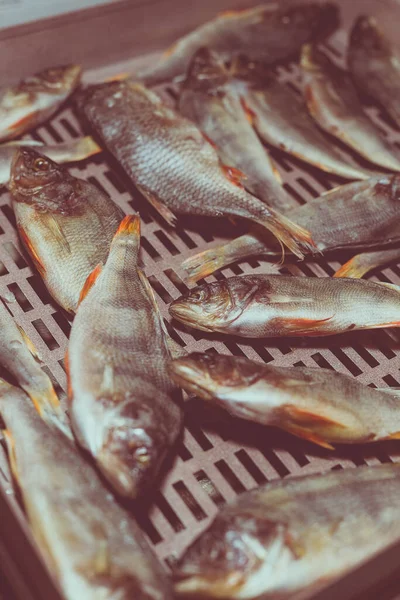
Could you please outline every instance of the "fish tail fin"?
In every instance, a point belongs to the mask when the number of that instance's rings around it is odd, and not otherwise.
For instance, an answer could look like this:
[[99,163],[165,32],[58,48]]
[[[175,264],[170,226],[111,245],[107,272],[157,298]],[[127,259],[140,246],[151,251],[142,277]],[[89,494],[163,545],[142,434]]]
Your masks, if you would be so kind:
[[140,239],[141,228],[141,224],[139,215],[127,215],[121,222],[116,232],[115,237],[116,238],[127,235],[131,236],[135,236]]
[[298,258],[303,259],[305,254],[317,252],[317,248],[310,233],[302,227],[296,224],[286,217],[271,209],[270,210],[270,217],[262,220],[258,218],[257,222],[268,230]]
[[25,390],[29,396],[36,410],[42,419],[50,426],[55,426],[71,439],[72,439],[72,434],[69,426],[67,422],[67,418],[62,408],[58,397],[49,377],[43,373],[44,377],[42,385],[40,386],[25,388]]
[[368,271],[372,269],[374,265],[363,262],[363,254],[358,254],[348,261],[339,269],[335,272],[334,277],[339,278],[362,278]]
[[91,136],[84,136],[75,142],[72,156],[73,160],[80,161],[88,158],[96,154],[101,153],[102,149],[95,141]]

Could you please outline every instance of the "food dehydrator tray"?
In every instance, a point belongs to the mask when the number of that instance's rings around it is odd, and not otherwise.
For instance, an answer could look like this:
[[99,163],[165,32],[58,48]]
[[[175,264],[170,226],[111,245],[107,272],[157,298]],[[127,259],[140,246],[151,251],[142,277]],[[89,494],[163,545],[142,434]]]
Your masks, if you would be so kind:
[[[343,448],[328,451],[274,429],[237,420],[192,399],[186,405],[186,428],[175,457],[154,495],[138,511],[139,521],[158,555],[168,567],[191,541],[208,525],[220,506],[242,492],[273,479],[338,469],[400,461],[400,442],[392,442]],[[91,159],[71,168],[72,174],[90,181],[106,191],[125,212],[139,211],[142,221],[142,255],[146,272],[154,290],[162,313],[175,340],[190,351],[214,351],[238,355],[280,366],[301,366],[329,368],[355,377],[365,384],[378,387],[400,386],[400,331],[395,329],[359,332],[328,338],[273,339],[252,341],[192,332],[170,322],[167,305],[187,289],[181,264],[184,259],[240,232],[241,228],[226,224],[181,219],[176,230],[167,225],[129,181],[117,164],[105,151]],[[0,188],[0,288],[12,291],[17,301],[7,306],[37,347],[48,373],[61,393],[66,389],[64,358],[71,320],[51,299],[44,285],[19,244],[8,190]],[[40,565],[23,513],[15,496],[4,450],[0,446],[0,563],[18,599],[57,598],[55,586]],[[270,150],[296,207],[340,183],[340,179],[323,173],[275,150]],[[30,133],[31,137],[49,144],[74,139],[82,134],[84,125],[70,102],[50,122]],[[289,261],[279,271],[296,275],[329,276],[352,255],[346,253],[303,262]],[[211,281],[235,274],[268,272],[272,264],[265,259],[249,259],[206,279]],[[400,132],[376,106],[367,106],[368,113],[392,143],[400,149]],[[396,564],[393,552],[352,581],[375,581],[379,574],[390,575]],[[341,29],[323,46],[340,64],[345,51],[346,33]],[[353,598],[350,575],[322,594],[321,598]],[[297,90],[299,83],[299,69],[293,62],[275,68],[281,80]],[[374,273],[369,279],[400,284],[400,262]],[[112,66],[86,73],[86,81],[94,81],[118,71],[120,67]],[[167,86],[158,90],[168,102],[173,102],[176,90]],[[141,58],[126,65],[133,71],[139,62],[152,59]],[[350,161],[356,160],[353,154],[341,148]],[[362,590],[355,584],[353,592]]]

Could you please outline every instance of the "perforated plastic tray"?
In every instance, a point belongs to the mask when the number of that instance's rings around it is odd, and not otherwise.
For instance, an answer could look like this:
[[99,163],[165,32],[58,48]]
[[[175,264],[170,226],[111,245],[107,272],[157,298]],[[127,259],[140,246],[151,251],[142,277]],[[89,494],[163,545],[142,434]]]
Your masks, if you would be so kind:
[[[261,427],[234,419],[197,401],[186,403],[186,428],[175,458],[146,509],[139,511],[139,521],[160,558],[170,565],[188,544],[207,527],[221,505],[242,492],[277,478],[400,460],[400,443],[392,442],[327,451],[271,428]],[[107,192],[126,213],[138,211],[142,219],[142,255],[146,272],[154,289],[162,313],[174,338],[190,351],[214,351],[238,355],[280,366],[304,366],[329,368],[355,377],[364,384],[379,387],[400,386],[400,332],[396,329],[354,333],[322,339],[307,338],[250,341],[197,333],[170,324],[167,305],[187,289],[181,263],[187,257],[238,234],[240,229],[224,223],[199,228],[191,219],[182,220],[176,230],[169,227],[140,195],[111,157],[105,152],[70,169],[72,174],[90,181]],[[14,293],[17,302],[9,305],[10,310],[35,344],[58,391],[64,396],[66,377],[63,363],[71,321],[51,299],[38,274],[30,263],[19,243],[8,191],[3,187],[0,191],[0,286]],[[339,179],[329,176],[275,150],[270,149],[295,207],[341,183]],[[32,138],[48,143],[67,141],[83,134],[81,122],[72,105],[67,105],[47,124],[31,133]],[[296,275],[325,277],[333,274],[350,254],[300,262],[289,261],[280,271]],[[0,485],[22,530],[29,534],[22,511],[15,497],[4,451],[0,450]],[[271,263],[262,259],[251,259],[226,269],[206,280],[220,279],[235,274],[268,272]],[[400,133],[375,106],[368,106],[368,113],[392,143],[400,149]],[[345,49],[346,33],[341,29],[323,46],[340,64]],[[297,90],[299,83],[299,67],[291,63],[277,68],[280,79]],[[372,275],[370,279],[400,284],[400,265],[392,265]],[[175,91],[165,88],[160,91],[169,102],[173,102]],[[104,73],[97,71],[86,75],[89,81],[99,80]],[[357,160],[351,153],[341,148],[350,161]],[[24,589],[24,597],[29,598],[29,590]]]

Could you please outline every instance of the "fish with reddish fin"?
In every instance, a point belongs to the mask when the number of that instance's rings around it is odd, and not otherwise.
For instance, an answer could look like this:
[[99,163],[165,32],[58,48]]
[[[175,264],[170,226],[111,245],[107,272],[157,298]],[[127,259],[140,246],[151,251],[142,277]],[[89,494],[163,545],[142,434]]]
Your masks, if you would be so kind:
[[72,176],[67,169],[35,151],[33,148],[21,148],[16,152],[11,169],[10,189],[19,233],[22,241],[53,298],[68,312],[75,312],[81,290],[87,277],[97,264],[105,262],[113,236],[123,216],[122,210],[104,193],[93,184]]
[[172,356],[165,327],[158,310],[150,284],[139,267],[140,233],[140,217],[127,216],[122,222],[112,242],[109,256],[103,268],[96,268],[89,277],[82,291],[80,304],[71,331],[67,359],[71,425],[80,444],[90,452],[100,470],[120,495],[135,498],[153,485],[171,448],[180,434],[182,422],[182,412],[179,405],[180,393],[169,377],[167,366]]
[[234,416],[265,425],[272,425],[325,448],[333,449],[332,444],[349,444],[373,442],[400,438],[400,391],[395,391],[390,388],[379,390],[367,387],[352,377],[326,369],[290,367],[278,367],[255,362],[243,357],[209,354],[193,353],[171,363],[169,368],[173,380],[186,391],[219,406]]
[[360,16],[355,22],[351,32],[347,57],[348,67],[354,82],[360,92],[379,103],[400,127],[400,56],[385,36],[374,17]]
[[334,277],[343,277],[360,278],[372,270],[386,265],[392,262],[400,260],[400,247],[379,250],[371,252],[367,252],[356,255],[342,266],[334,275]]
[[0,141],[5,141],[19,136],[42,123],[53,115],[61,105],[75,90],[79,84],[82,72],[82,68],[78,65],[68,65],[44,70],[23,80],[16,86],[0,90]]
[[[400,175],[382,175],[365,181],[350,183],[334,189],[289,212],[288,216],[305,228],[310,231],[317,248],[321,252],[349,249],[360,250],[386,246],[400,242],[399,214],[400,206]],[[267,240],[254,231],[241,236],[225,244],[208,249],[185,260],[183,264],[190,280],[196,280],[211,274],[216,270],[227,266],[233,262],[257,255],[267,256],[273,258],[279,256],[279,249],[275,248],[272,240]]]
[[254,130],[242,108],[239,95],[230,84],[232,77],[218,54],[206,48],[202,48],[196,53],[191,62],[187,77],[181,88],[179,103],[179,110],[186,117],[193,121],[215,146],[218,155],[224,164],[230,165],[245,174],[242,184],[248,191],[267,204],[278,210],[285,212],[293,208],[294,202],[280,183],[276,168]]
[[0,363],[15,379],[18,384],[30,397],[34,405],[44,420],[50,423],[55,424],[68,435],[70,435],[69,427],[53,385],[49,377],[40,367],[37,351],[32,342],[21,327],[17,324],[0,299]]
[[264,65],[242,59],[235,64],[235,77],[243,89],[242,94],[242,104],[253,123],[255,129],[263,141],[300,159],[326,172],[335,174],[345,179],[356,180],[369,178],[374,174],[373,170],[369,170],[354,164],[332,144],[331,139],[320,130],[309,113],[304,98],[286,85],[281,83]]
[[87,89],[80,99],[79,106],[108,149],[120,163],[136,186],[167,221],[174,226],[177,214],[198,216],[248,219],[257,223],[271,232],[298,257],[303,257],[303,253],[313,251],[313,243],[309,233],[244,190],[242,183],[242,174],[235,169],[221,163],[214,148],[194,124],[164,104],[156,94],[141,85],[124,82],[114,82]]
[[21,494],[33,536],[50,572],[58,583],[66,600],[132,600],[172,600],[171,585],[164,571],[132,516],[119,505],[100,479],[94,468],[84,459],[72,442],[54,428],[46,425],[34,409],[29,400],[21,390],[0,381],[0,413],[6,425],[5,434],[12,470]]
[[397,517],[400,488],[400,469],[397,464],[367,466],[274,481],[239,495],[234,501],[223,506],[210,526],[186,550],[174,569],[176,593],[185,597],[253,600],[261,598],[285,600],[295,597],[300,590],[310,592],[327,584],[394,543],[400,536],[400,525]]
[[138,72],[135,77],[150,85],[176,79],[184,75],[194,53],[200,48],[206,46],[219,52],[224,60],[230,60],[239,54],[244,54],[250,58],[261,60],[269,64],[289,58],[298,52],[302,44],[314,38],[329,34],[339,25],[339,8],[331,3],[320,3],[312,2],[283,7],[279,1],[244,10],[225,11],[212,20],[194,30],[176,42],[164,55],[159,62]]
[[348,73],[339,68],[315,45],[308,44],[303,47],[301,57],[301,64],[303,76],[304,95],[309,111],[320,127],[350,147],[367,160],[390,171],[400,171],[400,157],[393,146],[386,141],[378,128],[367,116],[364,112],[360,99]]
[[87,136],[68,142],[52,145],[46,145],[35,140],[24,140],[8,142],[0,145],[0,184],[6,184],[10,178],[12,161],[16,150],[20,147],[34,148],[52,160],[58,163],[66,163],[86,160],[88,158],[100,152],[102,150],[90,136]]
[[171,303],[169,309],[171,316],[187,326],[204,331],[221,333],[253,338],[292,336],[320,336],[336,334],[359,329],[369,329],[400,326],[400,287],[389,284],[374,283],[358,279],[338,279],[326,277],[319,278],[296,277],[260,274],[231,277],[225,280],[199,286],[191,290]]

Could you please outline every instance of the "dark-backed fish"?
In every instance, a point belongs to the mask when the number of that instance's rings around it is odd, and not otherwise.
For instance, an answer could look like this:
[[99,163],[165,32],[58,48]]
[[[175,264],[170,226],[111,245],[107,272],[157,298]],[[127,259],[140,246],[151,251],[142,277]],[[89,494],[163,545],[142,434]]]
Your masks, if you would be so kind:
[[87,277],[97,264],[105,262],[113,236],[123,216],[121,209],[114,204],[110,198],[93,184],[72,176],[65,167],[61,166],[30,148],[21,148],[16,152],[11,171],[10,189],[20,237],[53,298],[67,311],[72,312],[76,310],[81,290]]
[[291,6],[281,6],[278,1],[249,9],[224,12],[212,20],[199,27],[182,38],[166,51],[158,63],[139,72],[135,76],[149,84],[155,84],[183,76],[194,53],[200,48],[206,46],[219,52],[224,60],[229,60],[240,54],[244,54],[250,58],[261,60],[269,64],[288,58],[297,53],[302,44],[317,36],[329,33],[339,24],[339,9],[335,4],[313,2]]
[[67,163],[85,160],[95,154],[99,153],[101,149],[89,135],[81,138],[68,142],[51,145],[44,144],[35,140],[24,140],[8,142],[0,145],[0,184],[7,184],[10,178],[12,161],[16,150],[20,147],[32,147],[52,160],[58,163]]
[[364,112],[358,95],[349,75],[333,63],[326,54],[313,45],[305,45],[302,50],[301,61],[304,83],[304,90],[305,98],[309,111],[320,127],[350,147],[366,159],[373,163],[391,171],[400,171],[400,157],[393,147],[387,142],[379,130]]
[[283,600],[294,597],[301,589],[312,592],[313,586],[323,586],[390,545],[400,538],[400,524],[397,518],[400,487],[400,467],[391,463],[390,465],[368,466],[276,481],[240,495],[232,502],[223,507],[211,525],[185,552],[175,569],[176,591],[184,596],[231,599],[246,599],[267,598]]
[[156,94],[139,84],[132,84],[122,81],[105,84],[89,89],[80,100],[81,109],[108,149],[120,163],[139,190],[170,224],[176,224],[175,214],[248,219],[261,225],[272,233],[295,254],[300,257],[312,248],[312,240],[307,232],[247,192],[241,184],[241,174],[234,169],[221,163],[214,148],[194,124],[164,104]]
[[66,99],[75,91],[80,81],[82,70],[79,65],[69,65],[47,69],[23,80],[16,86],[0,90],[0,141],[12,139],[21,135],[33,128],[38,126],[52,116]]
[[378,390],[362,385],[357,379],[327,369],[290,367],[278,367],[252,361],[243,357],[209,354],[194,353],[174,361],[170,365],[170,371],[173,378],[183,389],[219,406],[234,416],[265,425],[271,425],[326,448],[333,449],[332,444],[348,444],[373,442],[400,438],[400,391],[394,391],[389,388]]
[[166,332],[149,283],[138,265],[140,245],[140,217],[127,216],[122,222],[112,242],[109,256],[102,270],[98,268],[89,277],[81,296],[82,300],[72,327],[67,357],[69,388],[70,413],[73,429],[78,440],[91,454],[102,472],[119,494],[134,498],[154,483],[167,455],[181,431],[182,414],[176,400],[177,389],[169,377],[167,365],[171,358]]
[[236,77],[246,84],[243,96],[243,105],[257,132],[262,140],[326,172],[335,174],[346,179],[367,179],[374,173],[355,164],[350,164],[349,159],[339,152],[332,142],[318,127],[309,113],[305,102],[302,96],[280,82],[262,65],[242,61],[237,71]]
[[204,331],[226,333],[243,337],[318,336],[336,334],[359,329],[368,329],[400,326],[400,287],[389,284],[375,283],[359,279],[346,279],[323,277],[296,277],[260,274],[231,277],[225,280],[199,286],[172,302],[169,309],[172,316],[184,324]]
[[350,72],[354,82],[361,93],[374,100],[382,106],[400,127],[400,57],[380,28],[375,18],[367,16],[360,16],[355,22],[350,35],[347,59]]
[[191,62],[187,77],[180,91],[179,109],[182,114],[193,121],[214,145],[222,162],[239,170],[245,175],[242,181],[243,186],[251,193],[277,210],[286,211],[293,207],[293,201],[277,179],[277,172],[265,148],[259,139],[242,108],[240,97],[230,84],[232,77],[218,54],[206,48],[202,48],[196,53]]
[[[360,250],[382,247],[400,242],[399,212],[400,208],[400,175],[385,175],[375,177],[366,181],[350,183],[334,189],[287,213],[291,219],[310,231],[317,248],[321,252],[349,249]],[[266,240],[256,232],[251,232],[237,238],[232,241],[201,252],[184,261],[183,266],[188,273],[189,279],[196,280],[206,276],[218,269],[226,266],[233,262],[257,255],[274,257],[279,256],[279,251],[273,244],[273,240]]]
[[0,381],[0,413],[6,425],[5,437],[7,442],[12,469],[21,493],[31,530],[45,561],[67,600],[133,600],[172,600],[172,592],[167,577],[135,521],[115,500],[112,495],[104,486],[96,472],[77,450],[74,444],[58,431],[44,423],[22,391]]

